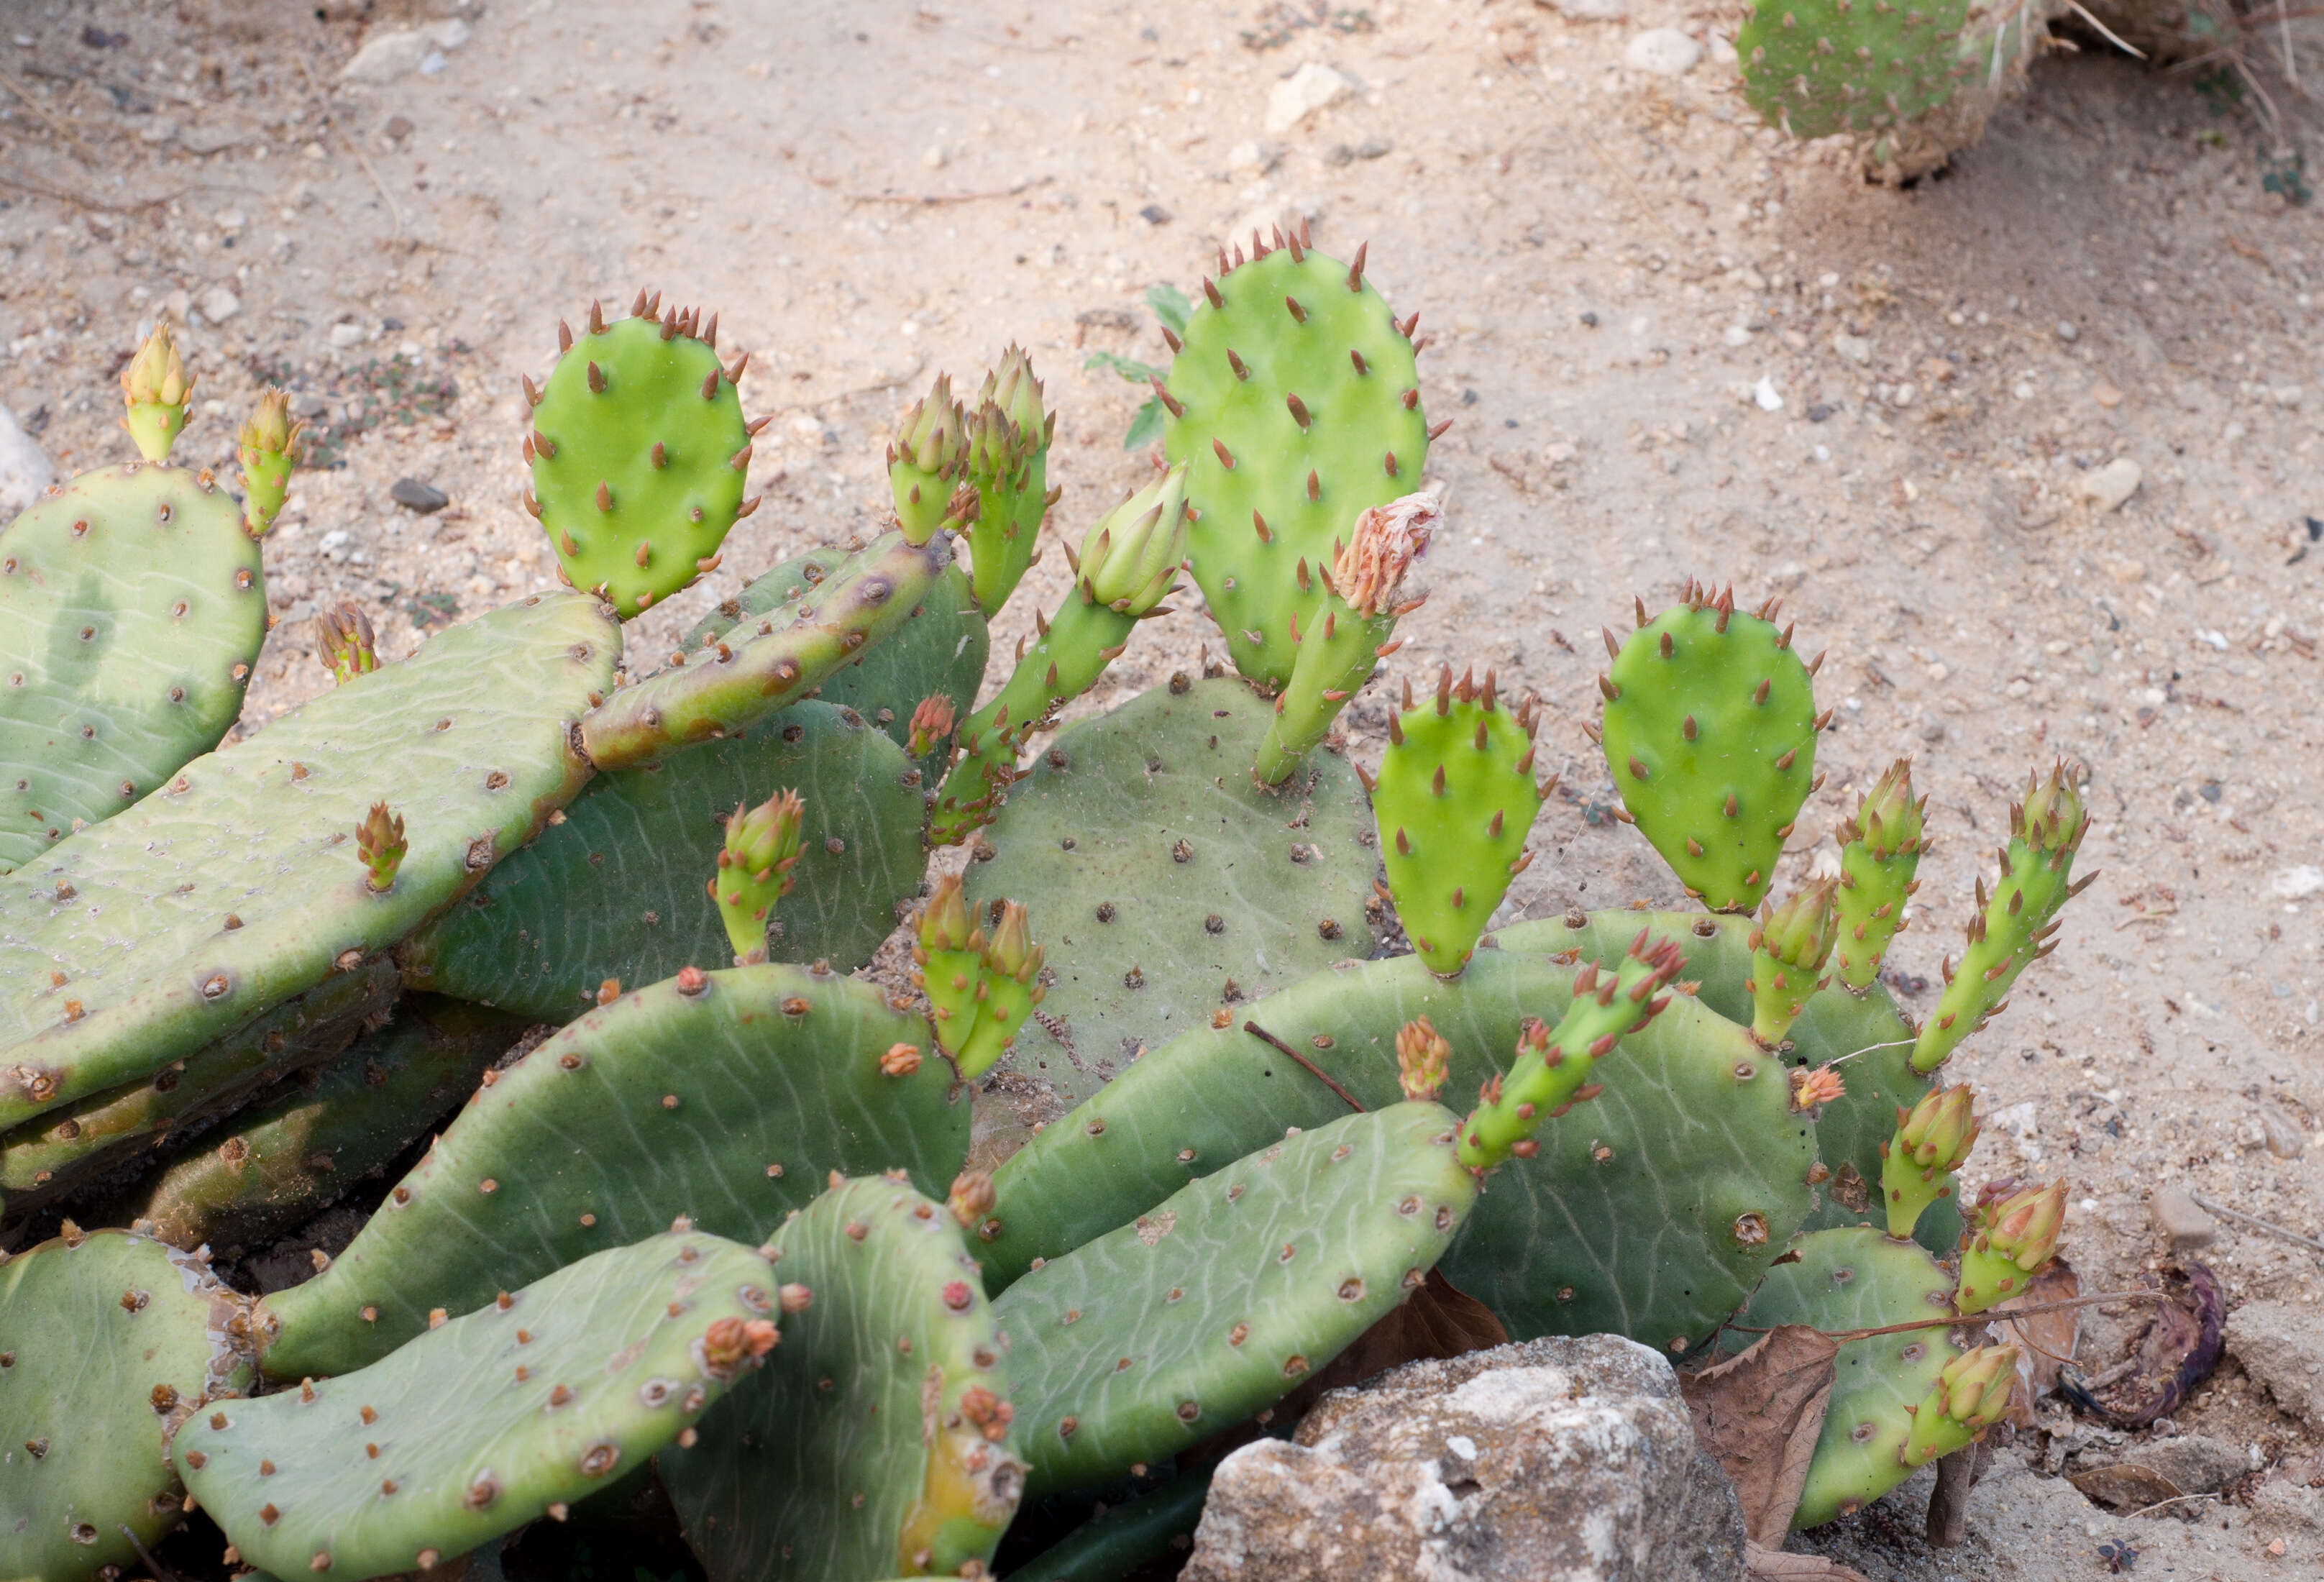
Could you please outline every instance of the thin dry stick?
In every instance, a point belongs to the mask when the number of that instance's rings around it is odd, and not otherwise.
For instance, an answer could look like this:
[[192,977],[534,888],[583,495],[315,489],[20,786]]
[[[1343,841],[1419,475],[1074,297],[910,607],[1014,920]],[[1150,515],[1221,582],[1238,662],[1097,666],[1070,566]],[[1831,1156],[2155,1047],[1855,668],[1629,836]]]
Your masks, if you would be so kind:
[[900,193],[850,194],[845,200],[851,203],[894,203],[923,207],[933,207],[1012,198],[1051,182],[1055,178],[1046,176],[1019,182],[1005,190],[945,194],[917,194]]
[[[1834,1331],[1816,1331],[1825,1337],[1842,1343],[1934,1328],[1949,1328],[1969,1323],[2012,1319],[2111,1302],[2165,1300],[2165,1292],[2140,1291],[2105,1293],[2015,1309],[1990,1315],[1954,1315],[1870,1328]],[[1721,1327],[1743,1333],[1770,1333],[1773,1328],[1729,1324]]]
[[2287,78],[2296,87],[2300,86],[2289,23],[2288,0],[2278,0],[2278,14],[2280,42]]
[[85,163],[93,165],[95,162],[89,151],[70,126],[52,113],[6,74],[0,72],[0,88],[5,88],[38,117],[53,133],[70,145]]
[[2225,1206],[2190,1192],[2193,1200],[2209,1211],[2250,1226],[2264,1233],[2295,1243],[2324,1254],[2324,1243],[2309,1237],[2255,1216]]
[[2215,1492],[2175,1496],[2128,1513],[2124,1520],[2135,1519],[2178,1503],[2197,1501],[2218,1499],[2223,1496]]
[[1247,1020],[1243,1024],[1243,1031],[1260,1039],[1298,1064],[1327,1086],[1357,1113],[1365,1113],[1365,1107],[1340,1084],[1289,1045],[1258,1025],[1255,1022]]
[[2109,42],[2133,57],[2143,60],[2148,58],[2144,53],[2128,43],[2114,32],[2077,0],[2068,0],[2070,8]]
[[148,1568],[156,1582],[180,1582],[175,1574],[154,1557],[134,1532],[126,1523],[116,1523],[119,1529],[129,1540],[137,1553]]

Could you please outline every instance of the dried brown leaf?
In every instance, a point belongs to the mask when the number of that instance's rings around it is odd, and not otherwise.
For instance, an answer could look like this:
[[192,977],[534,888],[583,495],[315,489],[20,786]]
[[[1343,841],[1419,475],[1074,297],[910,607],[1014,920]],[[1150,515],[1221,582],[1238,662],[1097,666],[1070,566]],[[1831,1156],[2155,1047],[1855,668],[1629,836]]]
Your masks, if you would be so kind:
[[2116,1511],[2135,1510],[2181,1497],[2183,1491],[2168,1478],[2144,1466],[2119,1464],[2071,1475],[2069,1480],[2085,1497]]
[[1781,1546],[1797,1505],[1833,1387],[1838,1344],[1806,1326],[1780,1326],[1730,1359],[1682,1377],[1682,1390],[1694,1421],[1698,1445],[1716,1459],[1736,1486],[1749,1538],[1773,1550]]

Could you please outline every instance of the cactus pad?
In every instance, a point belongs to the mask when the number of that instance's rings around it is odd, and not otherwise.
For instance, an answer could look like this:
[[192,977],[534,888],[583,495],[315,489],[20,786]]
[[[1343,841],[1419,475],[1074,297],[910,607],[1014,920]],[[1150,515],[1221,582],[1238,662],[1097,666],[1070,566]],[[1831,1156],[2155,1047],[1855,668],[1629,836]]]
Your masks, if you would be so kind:
[[602,588],[623,619],[682,589],[716,563],[721,543],[736,519],[756,504],[742,498],[751,444],[733,377],[716,357],[715,315],[705,328],[695,311],[669,307],[658,320],[642,292],[632,317],[606,324],[595,306],[580,338],[566,338],[558,361],[534,398],[524,449],[533,485],[527,504],[546,531],[566,577],[578,589]]
[[822,959],[844,973],[864,965],[895,925],[898,903],[917,891],[925,863],[918,773],[890,740],[848,709],[806,701],[739,735],[673,755],[662,763],[596,776],[555,825],[499,867],[464,902],[409,941],[401,952],[410,984],[562,1023],[588,1008],[605,978],[642,986],[687,967],[723,967],[734,953],[705,885],[722,842],[720,818],[778,788],[796,789],[805,800],[805,839],[790,893],[777,905],[770,956],[803,963]]
[[1772,624],[1773,603],[1757,615],[1737,614],[1730,596],[1690,583],[1684,602],[1648,622],[1640,605],[1638,629],[1618,645],[1606,634],[1614,661],[1603,679],[1602,744],[1609,769],[1629,817],[1694,895],[1718,912],[1755,908],[1767,885],[1801,807],[1814,785],[1815,735],[1829,717],[1816,716],[1812,671],[1791,649],[1791,630]]
[[1234,1426],[1296,1387],[1419,1285],[1469,1214],[1478,1184],[1454,1154],[1458,1119],[1438,1104],[1406,1102],[1286,1137],[1185,1188],[1134,1221],[1026,1275],[995,1302],[1017,1382],[1019,1441],[1031,1464],[1030,1493],[1102,1481]]
[[841,1183],[785,1223],[766,1249],[787,1298],[804,1286],[805,1304],[785,1318],[783,1349],[705,1429],[699,1445],[662,1457],[661,1475],[693,1548],[715,1582],[837,1582],[899,1576],[981,1574],[1016,1509],[1025,1468],[1014,1451],[1003,1344],[953,1216],[904,1183],[877,1177]]
[[1915,872],[1928,844],[1923,834],[1926,795],[1914,801],[1908,759],[1898,759],[1860,799],[1857,811],[1840,829],[1841,872],[1833,904],[1840,930],[1831,959],[1833,978],[1860,994],[1876,982],[1889,943],[1904,928],[1906,903],[1918,886]]
[[974,907],[1004,897],[1025,903],[1056,973],[1039,1015],[1063,1036],[1031,1028],[1017,1041],[1015,1069],[1045,1079],[1071,1103],[1093,1093],[1137,1053],[1207,1022],[1213,1010],[1268,993],[1333,961],[1370,952],[1365,904],[1375,865],[1369,817],[1353,768],[1334,754],[1315,754],[1286,792],[1254,787],[1248,765],[1272,717],[1268,704],[1231,680],[1173,682],[1062,732],[1023,778],[985,837],[998,855],[968,867],[966,891]]
[[[869,984],[779,965],[704,974],[693,971],[623,995],[573,1022],[483,1088],[327,1272],[269,1300],[281,1330],[261,1363],[278,1378],[342,1372],[377,1358],[426,1328],[430,1309],[466,1311],[509,1287],[687,1217],[710,1233],[755,1239],[818,1190],[827,1173],[902,1169],[934,1191],[951,1181],[967,1152],[968,1105],[951,1101],[948,1069],[926,1049],[926,1023],[891,1009]],[[899,1042],[929,1055],[911,1063],[882,1060]]]
[[235,720],[268,622],[258,546],[244,531],[240,506],[208,473],[135,462],[88,473],[46,493],[0,535],[0,874],[24,867],[77,828],[112,818],[157,788],[188,761],[212,749]]
[[1757,0],[1737,38],[1747,99],[1771,125],[1785,126],[1800,139],[1890,127],[1917,118],[1945,102],[1966,73],[1956,47],[1969,14],[1969,0],[1912,0],[1903,5],[1851,5],[1848,0]]
[[1255,258],[1222,266],[1190,319],[1163,391],[1166,454],[1188,467],[1188,496],[1199,514],[1188,540],[1188,561],[1240,672],[1272,691],[1289,681],[1297,649],[1291,626],[1307,631],[1323,593],[1314,569],[1327,566],[1360,512],[1411,492],[1421,477],[1431,437],[1420,403],[1411,323],[1398,324],[1385,301],[1362,279],[1362,254],[1352,267],[1293,243],[1267,251],[1254,236]]
[[212,1276],[206,1263],[143,1236],[107,1229],[84,1235],[68,1226],[67,1237],[39,1245],[0,1266],[0,1420],[7,1438],[0,1448],[0,1577],[69,1582],[137,1563],[136,1543],[154,1543],[179,1522],[181,1499],[164,1439],[207,1395],[237,1392],[249,1384],[250,1368],[233,1340],[243,1332],[244,1301]]
[[602,1253],[440,1324],[373,1366],[258,1399],[213,1402],[179,1430],[171,1454],[196,1498],[250,1563],[285,1577],[318,1572],[358,1578],[425,1568],[596,1492],[658,1451],[692,1438],[706,1410],[761,1364],[778,1341],[774,1272],[760,1252],[706,1235],[669,1233]]

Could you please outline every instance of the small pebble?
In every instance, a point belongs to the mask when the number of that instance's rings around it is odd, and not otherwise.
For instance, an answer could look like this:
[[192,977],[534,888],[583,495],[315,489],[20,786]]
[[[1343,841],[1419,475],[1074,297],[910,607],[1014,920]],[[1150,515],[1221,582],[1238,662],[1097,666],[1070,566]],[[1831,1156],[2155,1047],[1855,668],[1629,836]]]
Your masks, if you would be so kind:
[[398,479],[392,486],[391,495],[397,504],[410,510],[421,513],[430,513],[443,509],[449,504],[448,495],[432,485],[418,479],[406,477]]
[[2184,1189],[2166,1185],[2151,1193],[2148,1201],[2149,1211],[2158,1228],[2169,1238],[2173,1250],[2190,1250],[2211,1245],[2217,1235],[2217,1224]]
[[2070,343],[2078,339],[2080,332],[2078,328],[2072,321],[2060,320],[2055,327],[2055,333],[2060,340]]

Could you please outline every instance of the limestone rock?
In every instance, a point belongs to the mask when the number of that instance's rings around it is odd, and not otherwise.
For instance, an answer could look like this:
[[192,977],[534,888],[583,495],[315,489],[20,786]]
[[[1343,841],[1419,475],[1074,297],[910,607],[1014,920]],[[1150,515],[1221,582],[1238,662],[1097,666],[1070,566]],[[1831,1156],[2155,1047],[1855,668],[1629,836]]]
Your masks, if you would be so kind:
[[1343,73],[1320,62],[1309,61],[1276,83],[1269,91],[1263,127],[1270,135],[1288,132],[1314,113],[1352,96],[1358,85]]
[[2324,1324],[2319,1324],[2313,1310],[2282,1301],[2255,1301],[2233,1309],[2227,1321],[2226,1347],[2253,1380],[2262,1385],[2286,1411],[2305,1420],[2311,1429],[2324,1430]]

